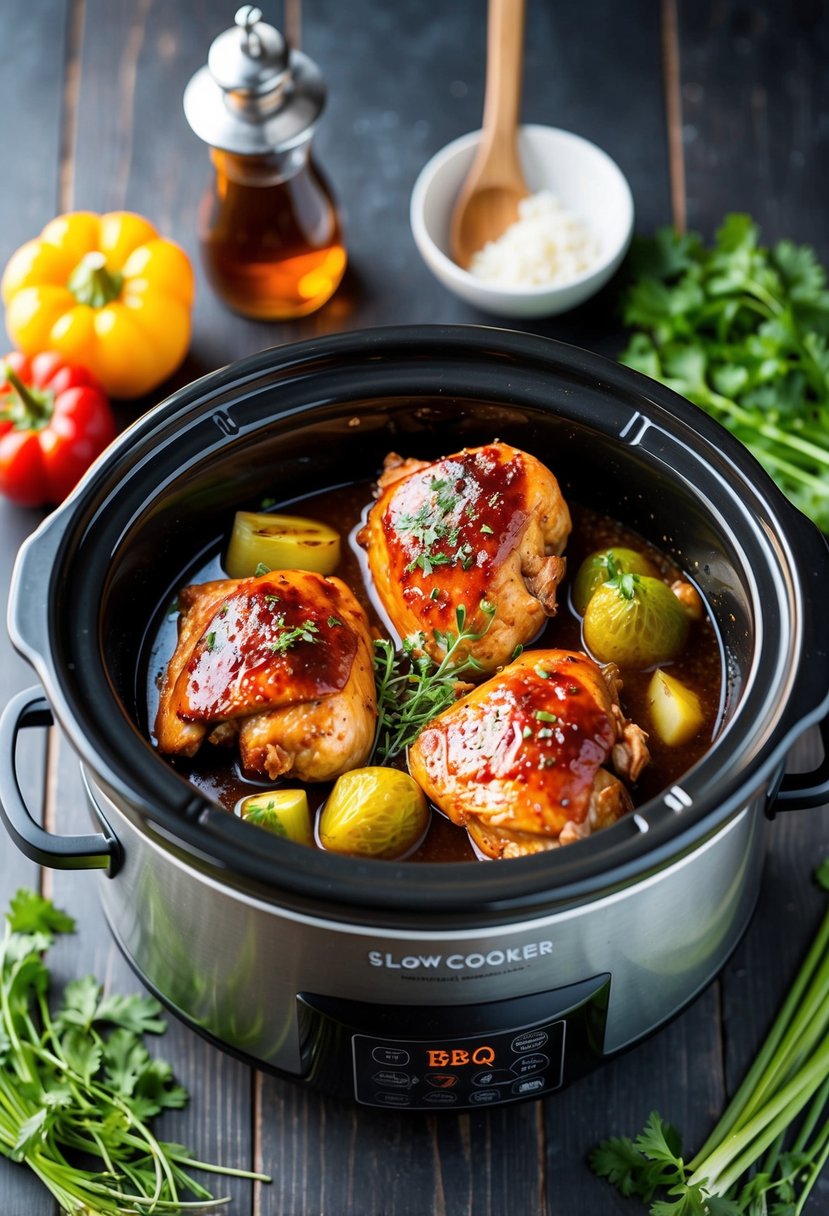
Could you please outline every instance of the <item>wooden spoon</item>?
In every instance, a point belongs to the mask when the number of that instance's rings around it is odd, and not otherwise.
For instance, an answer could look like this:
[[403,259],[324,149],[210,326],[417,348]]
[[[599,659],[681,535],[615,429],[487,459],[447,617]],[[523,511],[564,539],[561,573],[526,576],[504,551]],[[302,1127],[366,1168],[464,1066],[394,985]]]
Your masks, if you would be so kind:
[[482,137],[473,162],[455,203],[451,220],[450,241],[453,259],[464,269],[468,267],[473,255],[489,241],[497,239],[518,217],[518,204],[529,192],[518,157],[517,134],[521,87],[525,0],[489,0],[486,85]]

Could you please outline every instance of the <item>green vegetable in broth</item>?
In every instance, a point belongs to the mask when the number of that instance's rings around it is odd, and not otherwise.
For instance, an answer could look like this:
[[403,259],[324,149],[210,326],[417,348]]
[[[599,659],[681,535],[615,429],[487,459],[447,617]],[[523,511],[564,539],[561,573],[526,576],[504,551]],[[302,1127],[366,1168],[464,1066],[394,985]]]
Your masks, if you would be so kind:
[[635,574],[624,574],[601,585],[590,598],[583,620],[584,640],[591,654],[600,662],[615,662],[621,667],[641,669],[674,659],[681,653],[689,633],[690,617],[669,587],[659,579]]
[[578,615],[583,616],[594,592],[604,583],[622,574],[629,573],[656,577],[658,572],[651,561],[641,553],[626,547],[617,546],[591,553],[581,564],[574,580],[572,595],[573,605]]

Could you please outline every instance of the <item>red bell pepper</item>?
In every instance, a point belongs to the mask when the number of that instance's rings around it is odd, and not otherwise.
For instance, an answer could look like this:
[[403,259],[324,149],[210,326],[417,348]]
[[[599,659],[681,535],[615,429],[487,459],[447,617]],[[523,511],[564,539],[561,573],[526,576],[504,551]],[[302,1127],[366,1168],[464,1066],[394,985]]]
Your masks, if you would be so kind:
[[85,368],[68,363],[56,352],[46,351],[30,359],[17,352],[7,355],[0,365],[0,492],[20,505],[33,506],[59,503],[66,497],[89,466],[116,435],[116,425],[107,397],[95,378]]

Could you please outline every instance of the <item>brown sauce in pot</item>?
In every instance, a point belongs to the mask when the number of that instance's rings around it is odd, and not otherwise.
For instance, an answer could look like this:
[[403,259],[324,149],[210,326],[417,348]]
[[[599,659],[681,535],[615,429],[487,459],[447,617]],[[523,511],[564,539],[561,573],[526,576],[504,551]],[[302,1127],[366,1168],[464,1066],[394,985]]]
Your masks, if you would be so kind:
[[[638,806],[674,783],[704,754],[717,729],[722,709],[723,661],[719,641],[709,617],[693,627],[691,637],[680,658],[671,664],[668,670],[697,694],[706,719],[703,729],[686,744],[671,747],[664,745],[650,728],[646,694],[652,671],[622,671],[624,683],[621,699],[626,715],[649,732],[651,759],[631,793]],[[683,574],[668,558],[629,529],[607,517],[570,502],[573,530],[566,549],[568,576],[559,590],[559,609],[530,647],[582,650],[581,623],[569,600],[569,585],[584,557],[594,551],[616,545],[636,549],[649,558],[669,583]],[[363,521],[365,510],[371,499],[371,484],[365,482],[315,493],[301,501],[301,514],[322,521],[341,533],[342,557],[335,575],[348,585],[366,610],[378,637],[388,632],[367,580],[365,556],[352,537]],[[206,744],[194,759],[173,758],[168,761],[205,795],[232,812],[241,798],[280,785],[264,777],[252,779],[241,772],[233,752]],[[426,838],[409,860],[435,862],[473,860],[476,856],[465,832],[435,810]],[[160,675],[175,647],[177,629],[175,612],[170,612],[159,630],[152,648],[148,686],[148,721],[155,720]],[[218,555],[191,576],[192,584],[225,576]],[[312,813],[324,804],[330,785],[306,785]],[[290,510],[290,506],[280,505],[280,511]]]

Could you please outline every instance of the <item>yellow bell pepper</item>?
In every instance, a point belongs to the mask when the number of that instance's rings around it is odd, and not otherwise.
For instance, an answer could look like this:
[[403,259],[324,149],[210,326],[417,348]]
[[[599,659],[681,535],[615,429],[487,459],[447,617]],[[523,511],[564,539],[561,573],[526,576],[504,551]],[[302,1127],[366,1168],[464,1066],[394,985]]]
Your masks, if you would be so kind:
[[6,328],[13,343],[29,357],[48,348],[89,369],[112,397],[141,397],[166,379],[180,365],[189,347],[194,278],[189,259],[180,246],[161,238],[147,219],[129,212],[94,213],[76,212],[59,216],[46,226],[40,236],[19,248],[7,264],[0,286],[6,310]]

